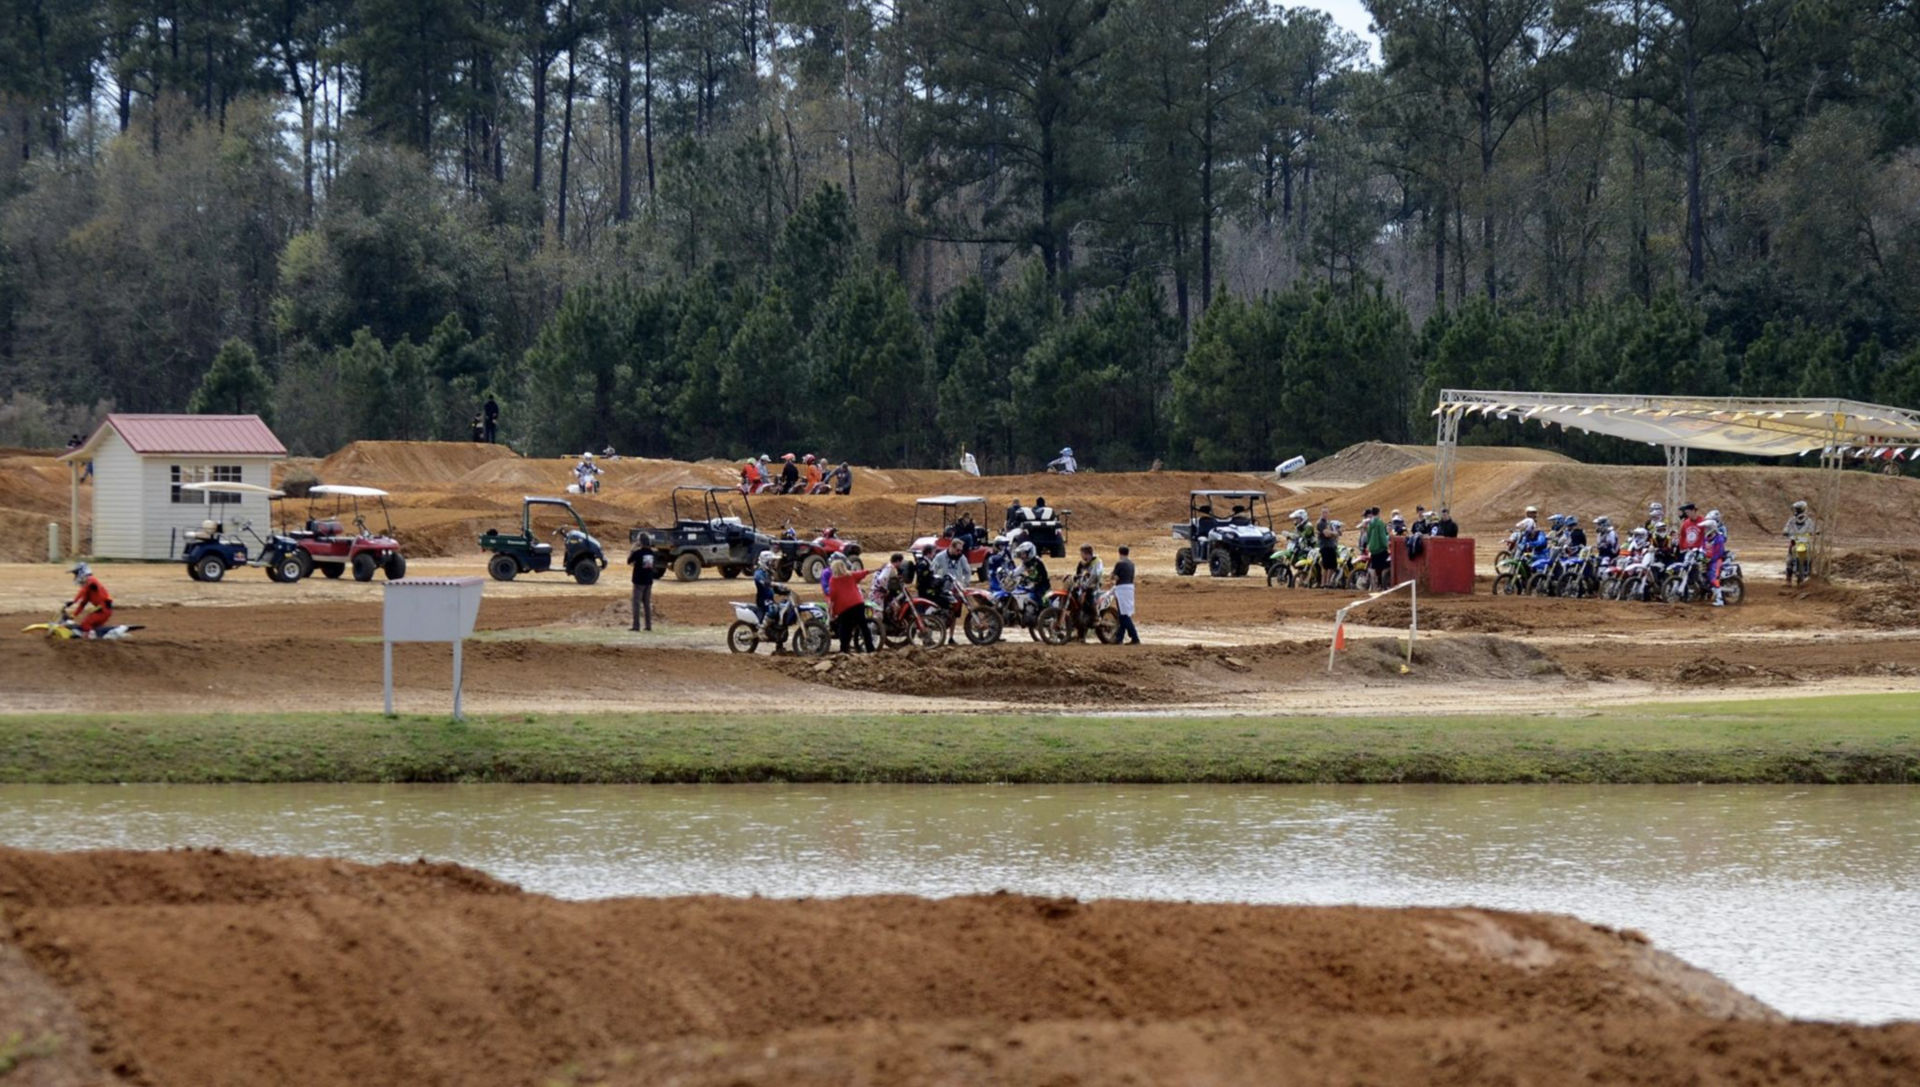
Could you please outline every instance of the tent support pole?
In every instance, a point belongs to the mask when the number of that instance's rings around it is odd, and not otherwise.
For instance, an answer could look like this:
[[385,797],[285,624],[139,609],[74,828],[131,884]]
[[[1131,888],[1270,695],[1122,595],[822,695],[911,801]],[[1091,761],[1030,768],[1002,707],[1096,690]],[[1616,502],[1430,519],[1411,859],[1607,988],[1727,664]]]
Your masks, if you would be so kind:
[[1840,449],[1840,432],[1843,416],[1836,412],[1829,430],[1826,448],[1822,451],[1820,460],[1821,470],[1818,491],[1813,500],[1813,514],[1818,531],[1810,543],[1813,573],[1824,578],[1829,575],[1833,556],[1833,536],[1836,526],[1834,515],[1837,508],[1839,484],[1844,470],[1845,459]]
[[1667,474],[1666,479],[1665,508],[1669,519],[1677,524],[1678,512],[1687,499],[1688,449],[1684,446],[1664,445]]
[[1437,425],[1433,505],[1434,510],[1450,510],[1455,463],[1455,458],[1462,405],[1448,403],[1443,397],[1440,404]]

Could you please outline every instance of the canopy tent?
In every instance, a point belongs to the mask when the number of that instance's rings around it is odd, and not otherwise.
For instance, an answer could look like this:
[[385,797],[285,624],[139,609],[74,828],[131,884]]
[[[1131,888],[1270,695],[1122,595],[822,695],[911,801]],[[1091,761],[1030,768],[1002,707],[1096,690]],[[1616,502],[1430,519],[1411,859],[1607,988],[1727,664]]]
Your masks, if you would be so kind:
[[[1697,449],[1762,457],[1821,454],[1821,466],[1832,469],[1813,506],[1820,524],[1831,524],[1832,483],[1846,459],[1920,460],[1920,412],[1844,399],[1764,399],[1555,393],[1444,389],[1432,414],[1438,419],[1434,500],[1440,509],[1451,506],[1454,452],[1461,421],[1471,416],[1528,421],[1663,446],[1667,463],[1666,508],[1676,510],[1686,499],[1687,451]],[[1816,563],[1824,570],[1826,549],[1816,540]]]

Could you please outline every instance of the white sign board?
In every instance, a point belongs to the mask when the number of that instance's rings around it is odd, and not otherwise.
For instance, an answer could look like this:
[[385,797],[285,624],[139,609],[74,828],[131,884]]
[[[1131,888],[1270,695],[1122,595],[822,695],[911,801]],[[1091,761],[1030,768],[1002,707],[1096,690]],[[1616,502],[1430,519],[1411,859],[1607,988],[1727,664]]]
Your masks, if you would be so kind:
[[386,714],[394,714],[392,646],[396,643],[421,642],[450,642],[453,647],[453,719],[461,720],[462,642],[474,629],[486,579],[479,577],[457,577],[449,578],[407,578],[384,583],[383,633],[383,668]]

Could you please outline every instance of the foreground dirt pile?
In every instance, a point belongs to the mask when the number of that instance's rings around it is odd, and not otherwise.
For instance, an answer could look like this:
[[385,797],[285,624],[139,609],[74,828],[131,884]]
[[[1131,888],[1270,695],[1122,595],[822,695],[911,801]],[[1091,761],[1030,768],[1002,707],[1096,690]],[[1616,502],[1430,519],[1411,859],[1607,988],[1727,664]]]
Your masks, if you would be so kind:
[[130,1082],[159,1085],[278,1084],[1294,1082],[1556,1082],[1578,1078],[1643,1083],[1910,1083],[1920,1076],[1920,1026],[1853,1028],[1789,1023],[1717,980],[1622,934],[1559,917],[1478,911],[1260,907],[1044,900],[1002,895],[933,901],[898,896],[809,902],[702,898],[567,903],[527,894],[463,868],[422,864],[380,867],[199,852],[47,854],[0,850],[0,947],[38,988],[8,985],[0,1038],[34,1023],[84,1023],[84,1037],[28,1034],[23,1083]]

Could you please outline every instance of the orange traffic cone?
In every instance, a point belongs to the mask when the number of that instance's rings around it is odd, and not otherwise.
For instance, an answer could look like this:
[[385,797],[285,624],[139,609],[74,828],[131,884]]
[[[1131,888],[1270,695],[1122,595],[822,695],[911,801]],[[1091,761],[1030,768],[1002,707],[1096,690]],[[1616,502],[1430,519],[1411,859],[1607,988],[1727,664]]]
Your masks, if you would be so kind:
[[1333,646],[1336,651],[1344,651],[1347,647],[1344,631],[1344,623],[1336,625],[1336,631],[1334,637]]

